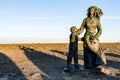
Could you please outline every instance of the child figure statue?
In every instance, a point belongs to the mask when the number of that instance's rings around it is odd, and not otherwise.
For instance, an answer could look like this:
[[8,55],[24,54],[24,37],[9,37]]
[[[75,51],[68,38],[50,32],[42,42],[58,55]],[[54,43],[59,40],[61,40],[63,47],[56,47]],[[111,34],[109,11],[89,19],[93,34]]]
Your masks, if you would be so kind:
[[82,39],[78,37],[78,32],[77,34],[78,30],[76,27],[77,26],[72,26],[70,29],[71,33],[69,39],[69,50],[67,58],[67,68],[64,69],[64,71],[69,72],[71,71],[71,67],[70,67],[72,60],[73,57],[74,59],[74,65],[75,69],[80,69],[80,67],[78,63],[78,41]]

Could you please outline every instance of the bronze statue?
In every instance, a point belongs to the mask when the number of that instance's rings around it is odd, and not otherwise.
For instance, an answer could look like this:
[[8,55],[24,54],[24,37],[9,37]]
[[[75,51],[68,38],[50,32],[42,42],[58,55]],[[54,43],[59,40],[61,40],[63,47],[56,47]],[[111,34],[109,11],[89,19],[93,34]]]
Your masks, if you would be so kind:
[[[78,70],[83,68],[79,66],[78,61],[78,41],[81,40],[78,36],[77,31],[79,30],[75,27],[77,26],[72,26],[70,29],[71,33],[69,37],[69,51],[67,57],[67,68],[64,68],[64,71],[67,72],[71,72],[73,70]],[[75,69],[71,68],[70,64],[71,66],[72,58],[74,58],[74,68]]]
[[79,67],[78,62],[78,35],[76,33],[77,29],[76,26],[72,26],[70,29],[71,33],[69,39],[70,40],[69,43],[70,41],[69,46],[69,50],[67,58],[67,68],[70,69],[70,65],[72,61],[73,56],[74,58],[74,64],[75,68],[78,68]]
[[[85,28],[86,30],[85,34],[83,38],[84,38],[83,42],[84,52],[84,66],[86,69],[91,68],[99,67],[106,64],[106,59],[105,55],[102,50],[100,44],[99,46],[99,42],[98,37],[101,35],[102,31],[101,25],[100,22],[100,16],[104,15],[103,14],[101,9],[95,6],[92,6],[88,8],[87,18],[84,19],[81,26],[77,32],[77,34],[81,34],[84,30]],[[97,33],[96,31],[97,28]]]

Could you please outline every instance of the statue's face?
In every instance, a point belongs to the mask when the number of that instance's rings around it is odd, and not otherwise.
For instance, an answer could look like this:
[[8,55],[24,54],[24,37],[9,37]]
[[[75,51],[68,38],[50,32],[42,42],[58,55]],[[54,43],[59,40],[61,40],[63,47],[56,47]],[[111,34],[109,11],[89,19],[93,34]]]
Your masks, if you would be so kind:
[[72,28],[72,33],[74,33],[75,34],[77,30],[77,28]]
[[89,11],[92,16],[94,13],[94,8],[90,8],[90,11]]

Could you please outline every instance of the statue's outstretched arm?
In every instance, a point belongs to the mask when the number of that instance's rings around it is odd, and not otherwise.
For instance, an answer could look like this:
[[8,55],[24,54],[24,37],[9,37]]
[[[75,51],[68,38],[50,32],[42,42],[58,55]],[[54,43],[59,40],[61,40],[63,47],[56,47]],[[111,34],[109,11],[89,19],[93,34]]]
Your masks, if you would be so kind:
[[77,34],[78,35],[79,35],[84,31],[85,23],[85,19],[84,19],[80,28],[78,29]]

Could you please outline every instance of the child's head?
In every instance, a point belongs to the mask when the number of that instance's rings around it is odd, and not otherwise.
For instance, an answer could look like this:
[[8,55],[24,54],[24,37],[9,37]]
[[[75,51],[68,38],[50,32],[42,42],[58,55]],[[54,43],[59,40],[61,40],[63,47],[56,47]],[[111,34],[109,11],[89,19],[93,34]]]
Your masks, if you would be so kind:
[[76,26],[72,26],[70,29],[71,33],[74,33],[75,34],[77,30]]

